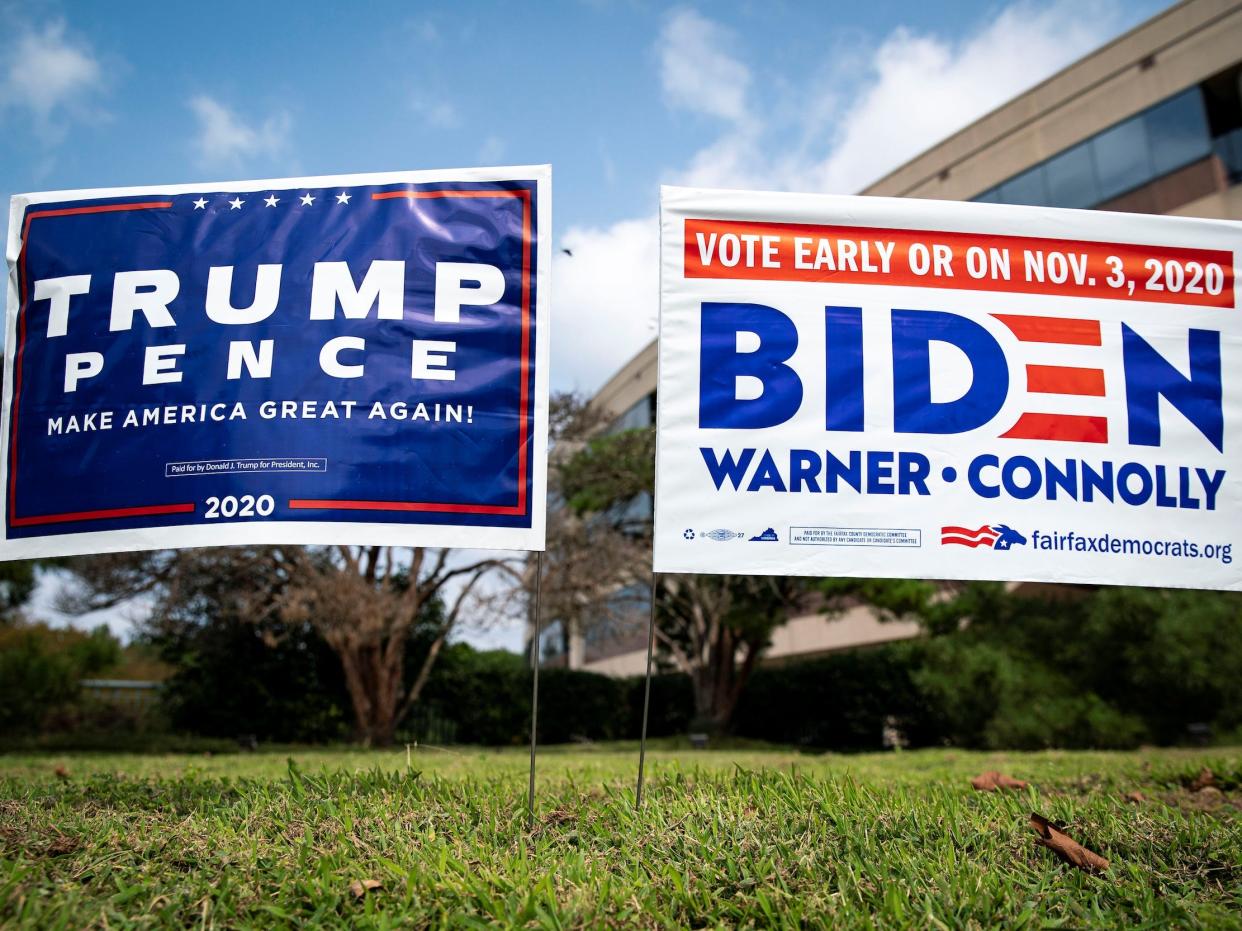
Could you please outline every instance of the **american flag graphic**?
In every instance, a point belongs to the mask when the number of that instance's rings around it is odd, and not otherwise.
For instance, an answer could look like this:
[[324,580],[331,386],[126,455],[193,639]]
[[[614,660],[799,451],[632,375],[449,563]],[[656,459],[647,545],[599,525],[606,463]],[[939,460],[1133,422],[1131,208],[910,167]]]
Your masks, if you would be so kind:
[[981,546],[993,547],[1000,534],[989,525],[984,525],[976,529],[971,529],[958,526],[943,526],[941,532],[941,544],[957,544],[973,548]]

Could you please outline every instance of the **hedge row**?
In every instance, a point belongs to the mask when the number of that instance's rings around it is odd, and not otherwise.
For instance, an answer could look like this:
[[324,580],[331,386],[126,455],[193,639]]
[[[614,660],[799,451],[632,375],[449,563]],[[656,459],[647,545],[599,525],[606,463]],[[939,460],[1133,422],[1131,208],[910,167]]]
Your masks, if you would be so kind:
[[[758,668],[746,685],[732,722],[733,735],[832,751],[880,749],[886,729],[900,733],[911,747],[950,744],[981,748],[1132,747],[1141,744],[1242,738],[1242,597],[1222,594],[1109,589],[1055,602],[1009,598],[998,587],[972,591],[972,624],[958,633],[833,654],[822,658]],[[283,638],[273,650],[246,624],[234,630],[211,625],[185,653],[163,697],[174,732],[228,738],[247,732],[262,742],[348,740],[349,705],[335,657],[308,632]],[[446,648],[400,738],[440,744],[512,745],[526,742],[530,732],[530,672],[523,656],[456,645]],[[586,672],[544,669],[541,674],[540,741],[546,744],[638,738],[644,689],[641,677],[618,680]],[[670,673],[653,680],[650,735],[685,735],[694,719],[690,682]],[[406,675],[412,682],[421,653],[411,649]]]
[[[938,742],[937,729],[911,679],[916,645],[902,644],[836,655],[793,665],[756,670],[735,712],[734,735],[775,742],[842,750],[880,749],[885,723],[896,723],[913,744]],[[428,685],[421,708],[409,723],[409,738],[432,742],[498,745],[519,744],[528,739],[530,715],[530,672],[522,658],[507,653],[460,653],[440,665]],[[539,740],[547,744],[591,740],[636,739],[640,733],[644,680],[640,677],[617,679],[582,671],[543,669],[540,676]],[[688,677],[667,672],[653,677],[648,732],[651,736],[685,735],[694,719],[693,695]]]
[[[529,668],[522,657],[500,652],[478,653],[462,651],[444,658],[429,682],[419,709],[410,718],[407,737],[433,742],[496,745],[521,744],[529,738],[531,684]],[[590,672],[543,668],[540,673],[539,741],[548,744],[636,738],[640,732],[643,691],[642,678],[617,679]],[[656,737],[687,733],[693,714],[693,700],[689,681],[683,675],[663,674],[653,677],[648,734]]]
[[822,658],[757,669],[750,679],[735,711],[732,731],[737,735],[781,743],[836,750],[881,750],[886,726],[893,726],[911,745],[922,746],[943,742],[941,719],[929,705],[913,678],[923,656],[921,643],[899,643],[830,655]]

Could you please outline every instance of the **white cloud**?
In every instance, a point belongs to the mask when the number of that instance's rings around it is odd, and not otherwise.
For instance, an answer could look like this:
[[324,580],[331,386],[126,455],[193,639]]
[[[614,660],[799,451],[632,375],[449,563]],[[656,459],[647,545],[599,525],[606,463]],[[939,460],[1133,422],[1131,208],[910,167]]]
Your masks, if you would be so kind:
[[566,231],[560,246],[571,251],[572,257],[557,249],[552,263],[553,291],[552,367],[555,388],[594,391],[654,335],[658,303],[658,258],[656,217],[643,219],[622,221],[604,229],[575,227]]
[[838,131],[830,141],[830,153],[806,173],[806,179],[817,189],[842,193],[854,192],[1098,46],[1117,29],[1117,9],[1109,4],[1059,2],[1042,8],[1021,3],[1006,8],[980,30],[954,42],[897,28],[876,50],[866,87],[839,115]]
[[70,39],[66,34],[66,25],[63,20],[53,20],[40,29],[19,31],[13,44],[4,56],[3,100],[5,105],[25,109],[32,115],[40,132],[55,132],[67,116],[85,116],[94,97],[102,89],[103,73],[99,60],[88,44]]
[[238,165],[257,156],[276,157],[286,148],[292,124],[291,116],[284,110],[268,117],[258,124],[248,123],[234,111],[210,96],[201,93],[190,100],[189,105],[197,120],[197,132],[193,143],[201,164],[208,166],[225,166]]
[[[658,222],[655,217],[622,221],[606,227],[573,227],[566,232],[560,245],[572,253],[571,257],[558,249],[553,262],[553,369],[556,388],[593,391],[655,336],[658,311]],[[665,101],[672,107],[728,121],[730,135],[720,139],[722,148],[734,137],[749,138],[754,132],[746,94],[751,82],[750,70],[730,52],[731,37],[723,28],[690,9],[679,9],[667,17],[656,44]],[[601,145],[606,176],[611,170],[611,159]]]
[[686,168],[673,176],[673,182],[693,186],[724,188],[749,188],[770,189],[780,186],[782,160],[763,158],[763,138],[757,127],[743,127],[728,135],[724,135],[694,154]]
[[456,108],[450,102],[431,95],[416,93],[410,97],[410,108],[428,124],[437,128],[453,128],[460,124],[460,120]]
[[[697,153],[676,180],[694,185],[853,193],[1096,47],[1116,31],[1120,8],[1108,0],[1062,1],[1040,8],[1021,1],[1004,9],[979,29],[954,40],[897,27],[867,55],[857,48],[848,50],[849,64],[805,85],[811,89],[793,106],[793,127],[751,118]],[[771,137],[782,130],[803,140],[792,152]]]
[[747,119],[747,90],[751,77],[749,69],[729,53],[730,35],[718,25],[690,9],[680,9],[667,18],[657,44],[661,65],[661,80],[666,101],[672,106],[737,122]]
[[[679,183],[715,187],[853,193],[1096,47],[1117,31],[1122,9],[1114,0],[1061,1],[1040,8],[1021,1],[1003,9],[979,28],[955,40],[898,27],[868,50],[854,35],[838,56],[846,63],[813,80],[779,85],[770,96],[779,103],[763,111],[749,69],[733,54],[731,37],[721,26],[687,9],[668,18],[656,42],[666,102],[671,106],[728,120],[720,136],[695,154],[672,178]],[[558,386],[595,390],[651,339],[658,305],[658,226],[654,218],[567,231],[563,242],[575,255],[554,261],[554,362]]]

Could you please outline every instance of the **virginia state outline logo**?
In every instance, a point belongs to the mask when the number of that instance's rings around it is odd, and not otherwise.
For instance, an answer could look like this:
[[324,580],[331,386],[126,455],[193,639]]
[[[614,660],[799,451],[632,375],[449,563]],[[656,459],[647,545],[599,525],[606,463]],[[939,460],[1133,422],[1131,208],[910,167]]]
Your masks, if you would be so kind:
[[987,547],[996,550],[1006,551],[1017,545],[1027,545],[1027,538],[1019,532],[1003,523],[992,525],[984,525],[974,529],[957,526],[941,526],[941,545],[955,544],[972,548]]

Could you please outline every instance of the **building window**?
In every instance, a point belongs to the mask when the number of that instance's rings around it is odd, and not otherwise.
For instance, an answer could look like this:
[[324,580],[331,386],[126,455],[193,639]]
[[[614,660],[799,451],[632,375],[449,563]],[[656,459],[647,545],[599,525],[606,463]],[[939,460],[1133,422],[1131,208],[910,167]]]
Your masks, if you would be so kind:
[[654,392],[643,397],[618,417],[609,428],[607,432],[612,433],[619,433],[627,430],[648,428],[654,425],[655,419],[655,396]]
[[1214,153],[1220,160],[1230,184],[1242,183],[1242,63],[1209,78],[1202,86],[1208,123],[1213,141]]
[[545,625],[540,632],[538,654],[540,664],[557,660],[566,654],[564,625],[558,620],[553,620]]
[[1163,175],[1211,154],[1211,142],[1202,95],[1197,87],[1180,94],[1148,110],[1145,118],[1154,174]]
[[1005,203],[1038,206],[1049,205],[1044,182],[1043,166],[1037,166],[1003,183],[999,189],[999,201]]
[[1144,122],[1137,118],[1121,123],[1097,135],[1091,142],[1091,146],[1100,187],[1101,199],[1107,200],[1143,184],[1153,176],[1146,129]]
[[1214,147],[1216,154],[1221,160],[1230,184],[1242,183],[1242,129],[1236,129],[1214,141]]
[[1096,178],[1091,150],[1087,142],[1076,146],[1049,160],[1045,165],[1045,175],[1048,192],[1048,202],[1051,206],[1071,208],[1090,208],[1102,200]]
[[[1214,132],[1209,126],[1204,87],[1194,86],[1101,132],[973,198],[980,202],[1080,208],[1092,208],[1211,155],[1214,149]],[[1218,154],[1231,155],[1230,148],[1217,137],[1215,147]]]

